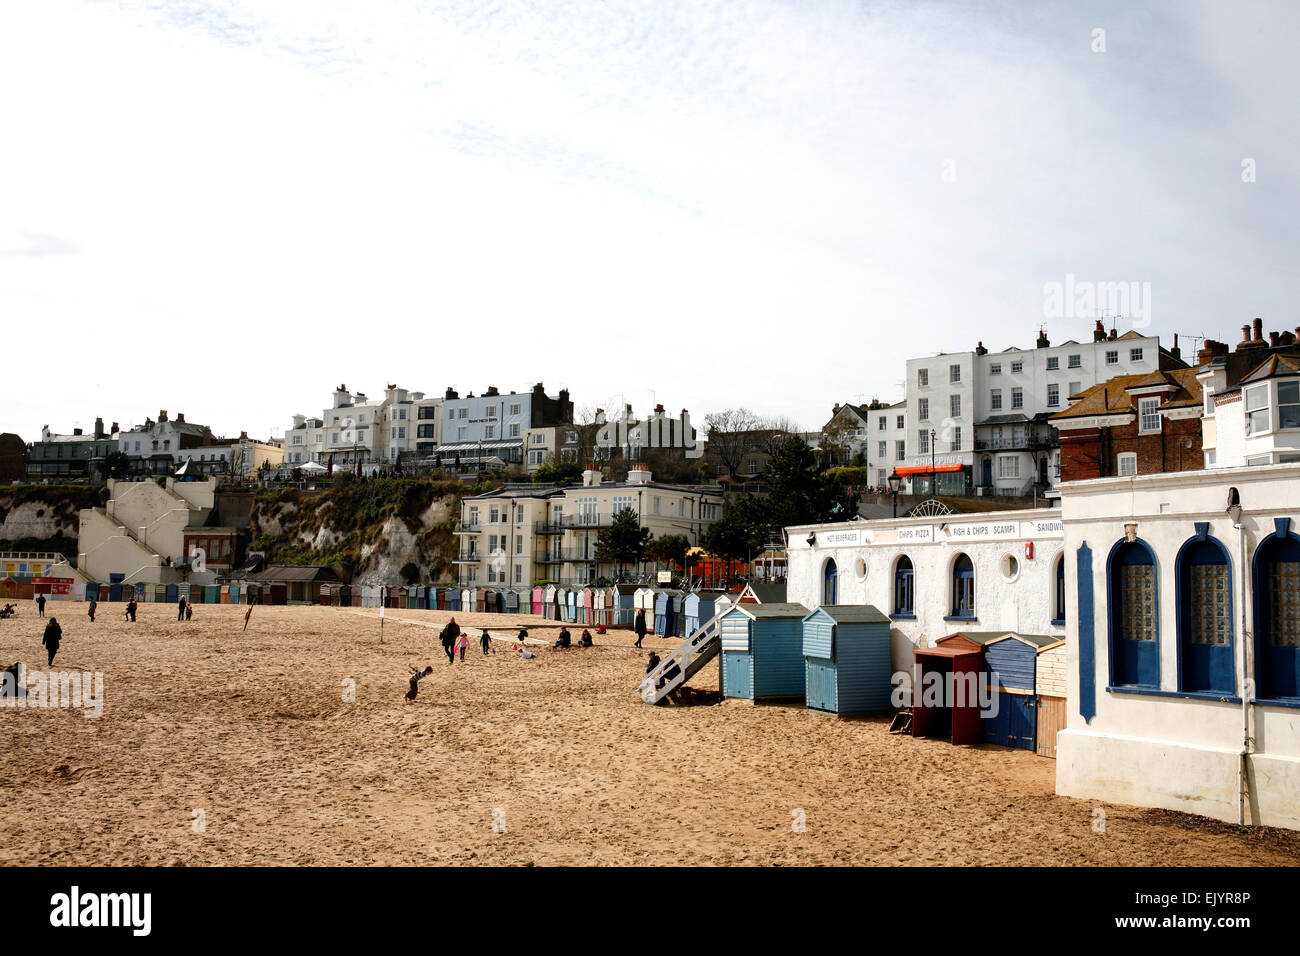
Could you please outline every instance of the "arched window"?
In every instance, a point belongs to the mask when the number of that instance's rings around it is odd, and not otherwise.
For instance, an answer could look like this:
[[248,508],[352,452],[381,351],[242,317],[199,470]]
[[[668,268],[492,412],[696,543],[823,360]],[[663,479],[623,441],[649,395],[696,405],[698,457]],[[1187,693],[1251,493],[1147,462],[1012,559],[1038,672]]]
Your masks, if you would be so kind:
[[975,618],[975,578],[972,560],[964,554],[959,554],[954,562],[952,576],[952,617],[956,618],[971,619]]
[[822,605],[837,605],[838,574],[836,562],[832,559],[827,559],[824,569],[824,575],[822,601]]
[[1110,620],[1110,669],[1112,686],[1159,687],[1159,670],[1156,567],[1153,554],[1143,541],[1136,540],[1132,542],[1119,542],[1112,551],[1108,568],[1108,581]]
[[1227,551],[1221,543],[1204,532],[1207,526],[1198,524],[1198,536],[1186,543],[1180,551],[1177,559],[1178,603],[1178,629],[1181,690],[1233,693],[1235,689],[1233,646],[1231,575]]
[[1265,698],[1300,698],[1300,537],[1289,531],[1289,519],[1276,519],[1277,532],[1264,540],[1256,551],[1254,571],[1255,590],[1256,672],[1258,696]]
[[895,569],[894,584],[894,608],[893,612],[895,616],[914,616],[914,572],[913,565],[909,557],[904,555],[899,558]]
[[1056,564],[1056,572],[1054,581],[1055,603],[1054,601],[1055,612],[1052,623],[1056,625],[1064,625],[1066,601],[1065,588],[1065,557],[1063,552],[1058,558]]

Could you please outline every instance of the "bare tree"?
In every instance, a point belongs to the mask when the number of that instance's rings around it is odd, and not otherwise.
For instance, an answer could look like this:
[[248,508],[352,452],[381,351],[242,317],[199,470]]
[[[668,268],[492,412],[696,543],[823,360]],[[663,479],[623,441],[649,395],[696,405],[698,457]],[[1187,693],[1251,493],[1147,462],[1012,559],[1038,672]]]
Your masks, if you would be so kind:
[[707,429],[707,453],[726,469],[727,475],[735,477],[753,439],[753,431],[761,425],[760,417],[746,408],[734,408],[705,415],[705,425]]

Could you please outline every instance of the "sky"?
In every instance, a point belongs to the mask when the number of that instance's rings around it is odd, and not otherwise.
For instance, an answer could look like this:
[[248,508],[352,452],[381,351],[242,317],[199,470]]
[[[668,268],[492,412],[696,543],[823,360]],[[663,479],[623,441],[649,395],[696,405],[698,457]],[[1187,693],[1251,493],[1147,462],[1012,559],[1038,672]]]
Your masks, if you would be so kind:
[[753,0],[244,2],[240,0],[9,0],[0,7],[0,428],[32,441],[45,423],[57,432],[178,412],[225,435],[281,436],[295,413],[320,414],[338,383],[376,398],[388,383],[429,393],[568,388],[578,408],[689,409],[696,424],[710,411],[739,406],[820,428],[836,402],[902,399],[906,358],[975,348],[1031,347],[1041,326],[1054,342],[1089,339],[1096,313],[1050,305],[1051,284],[1122,283],[1139,293],[1114,321],[1194,350],[1197,335],[1235,342],[1241,325],[1260,315],[1267,330],[1300,327],[1300,64],[1300,5],[1292,3],[899,3]]

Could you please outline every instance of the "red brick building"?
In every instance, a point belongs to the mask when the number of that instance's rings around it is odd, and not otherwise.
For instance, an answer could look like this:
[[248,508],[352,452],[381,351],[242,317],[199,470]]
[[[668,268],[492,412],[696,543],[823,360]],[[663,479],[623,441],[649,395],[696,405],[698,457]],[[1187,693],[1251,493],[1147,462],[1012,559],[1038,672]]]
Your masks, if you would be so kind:
[[1062,481],[1125,475],[1201,470],[1205,465],[1202,450],[1202,389],[1196,378],[1196,367],[1117,377],[1072,396],[1073,404],[1050,419],[1059,434]]

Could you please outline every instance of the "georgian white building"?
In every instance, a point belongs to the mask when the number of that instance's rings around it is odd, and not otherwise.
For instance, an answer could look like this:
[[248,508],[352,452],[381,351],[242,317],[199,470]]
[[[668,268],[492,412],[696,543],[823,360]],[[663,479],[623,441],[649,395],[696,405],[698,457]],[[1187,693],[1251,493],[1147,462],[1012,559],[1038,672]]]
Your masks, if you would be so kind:
[[415,453],[419,458],[433,453],[438,442],[441,399],[426,399],[424,392],[412,392],[390,384],[380,399],[371,400],[363,393],[351,393],[341,384],[334,392],[332,404],[318,419],[296,414],[284,437],[284,465],[291,466],[313,461],[324,464],[332,459],[336,466],[351,466],[358,462],[375,465],[396,463],[401,456]]
[[1112,377],[1187,367],[1176,346],[1166,351],[1156,338],[1131,331],[1119,336],[1113,329],[1108,335],[1098,322],[1091,342],[1068,341],[1055,347],[1041,331],[1034,349],[1010,348],[994,354],[979,344],[975,350],[912,359],[907,362],[907,460],[899,474],[920,478],[913,485],[928,493],[932,466],[940,493],[960,493],[973,489],[976,494],[1025,495],[1036,487],[1040,493],[1056,485],[1060,475],[1059,447],[1048,417],[1068,407],[1071,396]]

